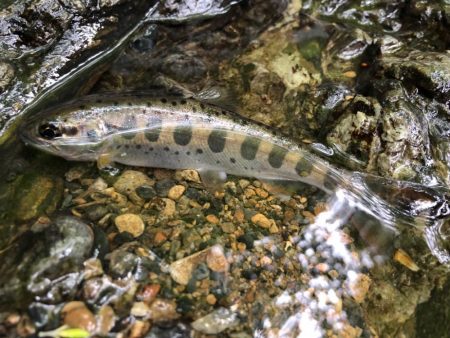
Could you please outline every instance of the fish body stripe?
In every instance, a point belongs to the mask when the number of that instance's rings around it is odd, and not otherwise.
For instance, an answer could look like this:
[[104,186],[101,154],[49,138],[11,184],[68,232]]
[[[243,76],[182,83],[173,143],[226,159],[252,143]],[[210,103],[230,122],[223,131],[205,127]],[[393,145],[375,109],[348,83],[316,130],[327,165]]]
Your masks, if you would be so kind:
[[308,176],[313,168],[311,161],[308,161],[305,157],[301,157],[299,161],[297,163],[295,169],[296,173],[300,176],[304,177]]
[[274,145],[271,151],[268,156],[268,161],[271,166],[276,169],[280,168],[283,164],[284,159],[288,151],[284,148],[277,145]]
[[258,138],[250,136],[247,136],[242,144],[241,143],[240,151],[242,158],[246,159],[247,160],[254,160],[256,156],[261,140]]
[[213,153],[219,153],[223,151],[225,147],[227,132],[224,130],[212,130],[208,137],[208,145],[210,149]]
[[183,146],[185,146],[189,144],[192,138],[192,127],[188,126],[179,126],[181,127],[176,127],[174,131],[173,132],[173,138],[176,144]]

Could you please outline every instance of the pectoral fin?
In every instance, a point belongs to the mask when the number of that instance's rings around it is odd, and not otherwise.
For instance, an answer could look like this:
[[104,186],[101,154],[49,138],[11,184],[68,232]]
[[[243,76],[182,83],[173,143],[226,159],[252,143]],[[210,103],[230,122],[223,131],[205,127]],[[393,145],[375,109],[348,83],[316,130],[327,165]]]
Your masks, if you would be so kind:
[[101,153],[97,159],[97,165],[98,169],[112,176],[116,176],[120,171],[120,169],[115,166],[115,162],[113,161],[113,157],[111,153],[103,153],[102,155]]
[[219,192],[223,191],[223,186],[226,181],[227,177],[227,175],[225,172],[221,171],[199,169],[198,171],[200,175],[202,182],[207,190],[212,193]]

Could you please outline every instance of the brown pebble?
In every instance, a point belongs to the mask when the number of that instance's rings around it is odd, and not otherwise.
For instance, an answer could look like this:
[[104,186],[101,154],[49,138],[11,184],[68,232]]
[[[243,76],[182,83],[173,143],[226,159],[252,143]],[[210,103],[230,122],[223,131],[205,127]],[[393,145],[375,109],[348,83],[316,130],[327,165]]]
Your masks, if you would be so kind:
[[234,218],[236,222],[240,223],[244,222],[245,218],[245,215],[243,210],[241,209],[237,209],[234,214]]
[[143,302],[147,304],[149,304],[155,299],[161,288],[162,287],[158,284],[148,284],[150,285],[145,285],[139,292],[136,296],[138,300]]
[[397,249],[394,255],[394,260],[398,262],[406,267],[412,271],[416,272],[419,271],[419,268],[412,258],[403,250],[401,249]]
[[136,320],[133,324],[129,333],[128,338],[140,338],[144,337],[146,333],[150,330],[151,326],[150,322],[148,321]]
[[177,200],[183,195],[186,189],[183,185],[176,185],[169,189],[168,196],[169,198],[176,201]]
[[352,296],[357,303],[362,303],[366,297],[368,291],[372,282],[372,281],[368,275],[362,273],[358,273],[355,278],[349,281],[349,287],[351,296]]
[[260,264],[263,266],[269,265],[272,264],[272,260],[271,258],[267,256],[263,256],[260,260]]
[[278,227],[274,221],[272,219],[272,224],[270,226],[269,231],[271,234],[275,234],[280,232],[279,228]]
[[218,272],[224,272],[228,271],[229,265],[228,261],[223,251],[223,249],[220,245],[216,245],[212,247],[211,248],[207,255],[206,260],[208,268],[209,268],[213,271]]
[[111,329],[114,327],[115,323],[115,315],[114,311],[111,306],[107,305],[103,305],[100,309],[98,314],[97,317],[97,328],[96,332],[102,336],[107,336]]
[[206,220],[211,223],[214,224],[218,224],[219,222],[219,220],[217,216],[212,214],[210,214],[206,216]]
[[177,171],[175,176],[177,180],[182,181],[180,180],[188,181],[196,183],[201,183],[200,177],[197,171],[193,170],[184,170],[180,171]]
[[355,78],[357,75],[355,71],[351,70],[350,71],[344,72],[343,75],[348,78]]
[[170,274],[173,280],[182,285],[187,285],[192,276],[194,270],[198,264],[205,261],[207,254],[211,248],[206,249],[189,256],[178,260],[170,264]]
[[21,316],[17,313],[13,313],[9,315],[8,315],[4,322],[6,325],[10,326],[14,326],[18,324],[21,318]]
[[130,314],[136,317],[148,317],[150,314],[150,309],[148,305],[146,303],[142,302],[134,302],[130,311]]
[[78,328],[83,329],[91,333],[95,332],[96,326],[96,322],[95,318],[93,314],[86,306],[83,302],[77,301],[73,301],[66,304],[63,308],[61,312],[63,319],[64,324],[72,328]]
[[115,220],[116,227],[118,228],[119,232],[125,232],[125,231],[131,234],[135,238],[141,236],[144,231],[145,227],[144,223],[141,218],[141,217],[135,214],[123,214],[118,216],[117,216]]
[[173,171],[170,170],[157,168],[158,169],[154,169],[153,173],[154,177],[158,180],[168,179],[173,177]]
[[208,294],[206,297],[206,302],[211,305],[215,305],[217,301],[217,298],[212,294]]
[[255,190],[254,190],[250,188],[246,188],[244,192],[245,197],[248,198],[254,197],[256,194]]
[[255,190],[257,195],[262,198],[267,198],[269,195],[269,193],[265,190],[261,188],[256,188]]
[[165,322],[177,319],[179,315],[176,310],[177,306],[174,300],[170,300],[157,298],[151,303],[150,308],[150,319],[156,322]]
[[271,219],[270,221],[267,217],[260,213],[259,213],[252,216],[251,221],[262,228],[269,229],[272,224]]
[[167,237],[165,233],[161,231],[159,231],[155,234],[154,239],[155,246],[156,245],[158,246],[164,243],[167,239]]
[[176,206],[175,202],[171,199],[165,198],[161,199],[164,201],[165,205],[163,209],[160,214],[163,216],[170,217],[171,217],[175,214],[176,210]]

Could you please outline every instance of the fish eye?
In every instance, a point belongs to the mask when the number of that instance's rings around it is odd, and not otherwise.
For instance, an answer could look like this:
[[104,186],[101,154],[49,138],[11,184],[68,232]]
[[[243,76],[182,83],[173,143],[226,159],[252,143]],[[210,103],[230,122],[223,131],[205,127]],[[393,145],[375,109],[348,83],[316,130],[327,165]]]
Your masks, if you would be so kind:
[[61,132],[57,125],[51,123],[47,123],[40,126],[39,127],[38,131],[40,135],[41,136],[45,139],[50,140],[60,136],[62,136]]

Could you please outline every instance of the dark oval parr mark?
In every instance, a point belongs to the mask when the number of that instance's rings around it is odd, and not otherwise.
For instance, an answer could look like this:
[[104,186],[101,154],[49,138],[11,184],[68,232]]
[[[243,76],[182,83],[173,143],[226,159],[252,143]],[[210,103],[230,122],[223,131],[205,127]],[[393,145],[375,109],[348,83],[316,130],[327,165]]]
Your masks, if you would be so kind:
[[214,130],[209,134],[208,139],[208,145],[210,149],[213,153],[219,153],[223,151],[225,147],[227,132],[223,130]]

